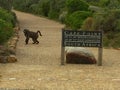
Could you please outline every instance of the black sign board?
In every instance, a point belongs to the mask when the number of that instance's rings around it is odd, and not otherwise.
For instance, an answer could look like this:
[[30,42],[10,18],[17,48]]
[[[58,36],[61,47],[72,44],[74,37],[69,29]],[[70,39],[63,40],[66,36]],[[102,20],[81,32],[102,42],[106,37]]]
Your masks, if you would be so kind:
[[64,51],[65,53],[65,48],[66,46],[77,47],[96,47],[100,48],[98,50],[98,66],[101,66],[102,64],[102,51],[103,53],[102,49],[103,51],[102,46],[102,31],[80,31],[66,30],[62,30],[62,38],[61,53],[61,65],[64,65],[64,57],[65,59],[64,55],[65,57],[64,53],[65,55]]
[[62,45],[63,47],[67,46],[82,47],[102,47],[102,32],[100,31],[77,31],[67,30],[63,30],[62,33]]

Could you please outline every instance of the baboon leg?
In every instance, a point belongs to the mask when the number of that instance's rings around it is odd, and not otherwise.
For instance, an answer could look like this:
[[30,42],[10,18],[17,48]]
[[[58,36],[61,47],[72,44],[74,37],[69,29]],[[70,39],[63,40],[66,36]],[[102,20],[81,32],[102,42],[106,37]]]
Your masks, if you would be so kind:
[[35,38],[32,38],[33,44],[37,43],[36,42]]
[[36,40],[36,44],[40,43],[38,42],[40,41]]
[[38,44],[40,42],[36,39],[38,38],[32,38],[33,42],[33,44]]
[[26,43],[27,44],[28,44],[29,38],[27,36],[25,41]]

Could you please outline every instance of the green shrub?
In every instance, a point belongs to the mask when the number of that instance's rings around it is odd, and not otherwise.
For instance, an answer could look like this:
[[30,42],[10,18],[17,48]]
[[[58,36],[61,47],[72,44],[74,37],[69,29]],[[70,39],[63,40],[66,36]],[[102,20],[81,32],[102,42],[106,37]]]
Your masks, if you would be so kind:
[[12,24],[14,28],[15,24],[16,20],[15,21],[16,18],[15,13],[11,12],[8,12],[7,10],[0,8],[0,18],[4,20],[9,23],[13,23]]
[[41,15],[42,10],[39,6],[39,4],[33,4],[30,6],[31,12],[31,13],[39,15]]
[[62,11],[63,13],[63,9],[65,6],[65,1],[67,0],[50,0],[50,8],[48,16],[50,19],[58,20],[59,19],[59,15]]
[[12,0],[0,0],[0,7],[5,9],[9,11],[11,10],[12,6]]
[[59,16],[59,20],[61,23],[65,23],[65,19],[67,15],[67,11],[62,12]]
[[72,13],[78,11],[87,11],[89,6],[87,3],[82,0],[67,0],[66,2],[67,10],[68,8],[68,13]]
[[11,12],[8,12],[8,11],[1,8],[0,9],[0,44],[2,44],[6,42],[13,34],[13,28],[15,25],[16,21],[16,17],[15,13]]
[[12,25],[4,20],[0,19],[0,44],[2,44],[6,42],[13,34],[13,30]]
[[103,46],[106,47],[110,47],[111,46],[110,43],[110,39],[107,38],[107,36],[104,36],[103,39]]
[[16,12],[11,12],[12,18],[11,17],[11,22],[13,26],[14,28],[15,26],[17,21],[17,17],[15,13]]
[[114,36],[113,42],[114,40],[114,42],[112,46],[115,48],[119,48],[120,46],[120,32],[117,33],[117,31],[115,35]]
[[109,32],[105,34],[103,38],[103,46],[106,47],[110,47],[119,48],[120,46],[120,32]]
[[71,27],[73,29],[80,29],[83,23],[83,22],[87,17],[92,16],[92,13],[88,11],[77,11],[71,14],[66,17],[66,25]]
[[49,18],[52,19],[56,19],[57,20],[59,16],[59,13],[51,10],[48,15]]
[[65,7],[65,4],[66,0],[13,0],[14,5],[13,3],[15,9],[22,11],[28,12],[39,15],[42,16],[40,15],[47,17],[49,17],[51,19],[58,20],[59,16],[59,15]]
[[103,44],[105,47],[113,47],[117,48],[120,47],[120,41],[119,43],[120,39],[120,35],[119,37],[120,33],[120,9],[117,9],[113,10],[105,10],[105,11],[98,14],[98,13],[94,16],[94,20],[93,29],[95,30],[99,30],[99,29],[103,30],[105,35],[104,39]]
[[85,19],[81,28],[83,30],[93,30],[92,27],[94,21],[92,17],[87,17],[89,18]]
[[42,12],[43,17],[44,16],[48,16],[48,15],[50,8],[50,4],[49,0],[45,1],[44,1],[41,6]]
[[96,30],[102,29],[105,33],[112,31],[112,32],[115,31],[115,32],[120,30],[120,26],[119,28],[120,22],[120,9],[115,9],[117,10],[107,10],[103,12],[99,12],[95,14],[94,15],[94,22],[93,29]]
[[39,2],[35,4],[31,4],[30,9],[31,7],[31,11],[32,13],[40,15],[45,16],[47,17],[49,12],[50,7],[50,3],[49,0],[40,0]]

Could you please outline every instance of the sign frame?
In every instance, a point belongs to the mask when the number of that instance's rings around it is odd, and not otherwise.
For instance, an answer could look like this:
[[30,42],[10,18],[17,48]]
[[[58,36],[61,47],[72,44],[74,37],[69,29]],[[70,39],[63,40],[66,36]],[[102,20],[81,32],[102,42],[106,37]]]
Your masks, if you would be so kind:
[[103,41],[103,32],[101,31],[82,31],[72,30],[68,30],[62,29],[62,33],[61,48],[61,65],[64,65],[65,64],[64,60],[65,56],[65,48],[66,46],[79,47],[98,47],[98,66],[102,66],[102,61],[103,47],[102,43]]

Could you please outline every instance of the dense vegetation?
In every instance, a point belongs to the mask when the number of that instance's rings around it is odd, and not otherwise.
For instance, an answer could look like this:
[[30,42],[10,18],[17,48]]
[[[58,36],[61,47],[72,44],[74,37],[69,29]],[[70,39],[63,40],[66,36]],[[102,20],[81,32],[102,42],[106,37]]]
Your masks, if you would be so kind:
[[14,18],[16,18],[14,13],[12,12],[11,11],[12,5],[10,0],[0,0],[0,44],[4,44],[13,34],[14,33],[13,28],[15,25],[16,19]]
[[120,47],[120,36],[119,38],[120,32],[120,0],[14,0],[14,8],[18,10],[35,14],[47,17],[51,19],[57,20],[65,24],[67,28],[70,28],[76,30],[80,29],[83,30],[103,30],[104,34],[104,46],[115,47]]

